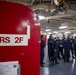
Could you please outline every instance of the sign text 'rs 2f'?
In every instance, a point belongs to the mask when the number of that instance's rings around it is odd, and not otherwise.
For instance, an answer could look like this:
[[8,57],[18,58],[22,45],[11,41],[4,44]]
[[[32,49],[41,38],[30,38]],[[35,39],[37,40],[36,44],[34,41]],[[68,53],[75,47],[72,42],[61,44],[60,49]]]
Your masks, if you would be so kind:
[[0,46],[28,46],[28,39],[30,39],[30,27],[31,26],[27,25],[27,34],[0,34]]
[[0,34],[0,46],[27,46],[28,44],[28,35],[24,35],[12,34]]
[[[10,43],[11,41],[10,42],[10,37],[0,37],[0,43]],[[14,43],[21,43],[22,42],[24,37],[15,37],[14,40],[15,38]]]

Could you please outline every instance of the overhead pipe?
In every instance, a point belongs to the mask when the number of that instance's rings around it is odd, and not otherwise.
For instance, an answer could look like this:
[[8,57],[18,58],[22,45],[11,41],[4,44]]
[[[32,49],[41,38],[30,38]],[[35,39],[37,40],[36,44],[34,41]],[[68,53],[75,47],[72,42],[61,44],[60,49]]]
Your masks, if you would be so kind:
[[33,5],[33,3],[37,0],[32,0],[30,4]]
[[69,17],[73,15],[69,14],[65,14],[63,15],[58,15],[45,17],[45,20],[54,19],[65,17]]
[[56,21],[56,20],[59,21],[65,21],[69,22],[76,23],[76,20],[73,20],[63,19],[55,18],[57,19],[52,19]]

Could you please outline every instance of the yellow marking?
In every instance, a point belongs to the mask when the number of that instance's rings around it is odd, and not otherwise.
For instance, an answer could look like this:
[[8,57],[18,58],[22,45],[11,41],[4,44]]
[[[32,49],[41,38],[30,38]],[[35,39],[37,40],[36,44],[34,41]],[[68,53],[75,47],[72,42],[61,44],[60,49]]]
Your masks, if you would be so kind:
[[60,3],[64,0],[56,0]]

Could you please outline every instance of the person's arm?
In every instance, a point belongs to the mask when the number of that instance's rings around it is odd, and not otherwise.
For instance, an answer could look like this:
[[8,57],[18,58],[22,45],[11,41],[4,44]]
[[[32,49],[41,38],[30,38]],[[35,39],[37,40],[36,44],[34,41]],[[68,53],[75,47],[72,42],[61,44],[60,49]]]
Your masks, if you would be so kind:
[[75,51],[75,41],[73,44],[73,48]]
[[48,39],[48,45],[52,44],[51,43],[50,39]]
[[55,48],[55,44],[54,46],[55,42],[53,41],[52,45],[53,51]]
[[42,39],[41,41],[41,48],[44,48],[45,47],[45,43]]

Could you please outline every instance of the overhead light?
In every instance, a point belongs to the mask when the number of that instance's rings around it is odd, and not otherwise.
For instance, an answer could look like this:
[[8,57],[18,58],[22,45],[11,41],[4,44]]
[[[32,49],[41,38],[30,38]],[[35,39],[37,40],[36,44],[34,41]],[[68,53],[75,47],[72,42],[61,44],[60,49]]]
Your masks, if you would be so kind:
[[46,17],[39,15],[38,18],[39,16],[39,20],[42,20]]
[[66,34],[70,33],[72,32],[68,31],[66,32],[64,33]]
[[51,31],[51,29],[47,29],[44,31],[48,31],[46,32]]
[[48,32],[48,34],[52,34],[52,32]]
[[59,34],[60,37],[62,34]]
[[50,27],[45,27],[48,28]]
[[65,29],[69,27],[67,26],[63,26],[59,27],[59,29]]
[[64,12],[60,11],[58,12],[58,13],[63,15],[64,14],[66,13],[63,11]]
[[59,32],[55,31],[53,33],[57,34]]

